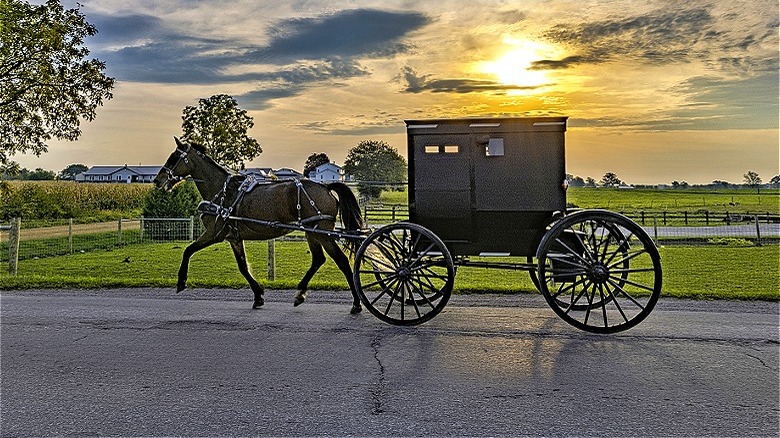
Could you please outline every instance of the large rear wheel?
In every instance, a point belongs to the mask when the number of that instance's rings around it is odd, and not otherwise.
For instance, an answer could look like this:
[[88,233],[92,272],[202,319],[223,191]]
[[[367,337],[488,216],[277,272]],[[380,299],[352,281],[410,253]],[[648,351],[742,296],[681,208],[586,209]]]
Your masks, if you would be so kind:
[[660,295],[662,280],[660,257],[653,241],[641,227],[626,217],[612,212],[600,210],[586,210],[569,215],[553,225],[543,237],[537,252],[537,274],[540,290],[551,308],[568,323],[583,330],[598,333],[611,333],[629,329],[644,320],[654,307]]

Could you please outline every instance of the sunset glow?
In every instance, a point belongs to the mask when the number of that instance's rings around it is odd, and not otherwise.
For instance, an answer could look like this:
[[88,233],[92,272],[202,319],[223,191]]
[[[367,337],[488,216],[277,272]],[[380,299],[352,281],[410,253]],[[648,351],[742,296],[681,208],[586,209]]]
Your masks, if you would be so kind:
[[533,63],[554,56],[557,51],[548,45],[529,40],[517,40],[505,39],[505,43],[509,43],[511,48],[494,61],[488,61],[480,63],[478,69],[485,73],[492,74],[503,84],[521,87],[520,89],[512,89],[507,92],[511,95],[528,94],[542,91],[536,88],[550,83],[546,71],[533,68]]

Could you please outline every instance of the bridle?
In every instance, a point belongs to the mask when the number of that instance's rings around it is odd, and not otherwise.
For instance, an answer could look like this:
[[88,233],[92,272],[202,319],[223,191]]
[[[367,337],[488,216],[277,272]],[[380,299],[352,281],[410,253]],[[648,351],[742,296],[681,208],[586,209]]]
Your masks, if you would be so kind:
[[161,169],[165,171],[168,179],[168,181],[173,181],[177,183],[185,179],[185,177],[175,175],[174,171],[179,165],[183,160],[187,164],[189,163],[188,156],[192,149],[192,146],[188,143],[186,143],[186,150],[181,150],[177,144],[176,152],[179,152],[179,157],[175,164],[170,168],[164,165]]

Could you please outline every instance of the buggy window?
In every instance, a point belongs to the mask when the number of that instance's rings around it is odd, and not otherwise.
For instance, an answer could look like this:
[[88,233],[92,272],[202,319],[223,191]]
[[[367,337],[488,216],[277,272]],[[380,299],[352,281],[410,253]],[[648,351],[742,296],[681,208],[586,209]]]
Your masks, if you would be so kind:
[[489,157],[498,156],[504,156],[504,138],[490,138],[486,147],[485,155]]

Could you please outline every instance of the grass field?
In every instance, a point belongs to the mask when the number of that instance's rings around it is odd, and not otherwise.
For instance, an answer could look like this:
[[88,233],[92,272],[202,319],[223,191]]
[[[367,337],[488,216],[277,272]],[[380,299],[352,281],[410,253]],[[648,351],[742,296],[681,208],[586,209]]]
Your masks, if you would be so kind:
[[[104,250],[65,256],[22,261],[19,265],[19,275],[13,278],[5,272],[0,273],[0,289],[43,288],[174,287],[184,244],[136,244],[108,251]],[[780,299],[779,245],[760,247],[717,247],[677,246],[660,248],[664,278],[663,296],[702,299],[746,299],[775,300]],[[270,288],[283,289],[294,289],[307,268],[310,260],[305,242],[281,241],[276,243],[276,280],[270,283],[266,282],[267,245],[260,242],[248,242],[247,247],[249,259],[257,279]],[[223,243],[196,253],[190,264],[189,285],[194,287],[249,288],[238,271],[229,245]],[[527,272],[501,271],[474,268],[460,268],[456,277],[455,293],[492,292],[535,292]],[[347,283],[333,262],[329,260],[311,282],[311,289],[347,290]]]
[[[716,190],[694,189],[670,190],[647,189],[577,188],[570,188],[567,192],[567,203],[582,208],[602,208],[615,211],[630,211],[647,210],[676,212],[706,210],[712,212],[743,212],[780,214],[780,189],[762,189],[759,195],[756,190],[742,189],[726,189]],[[381,194],[381,202],[386,205],[399,204],[404,206],[407,202],[407,191],[398,192],[386,191]]]

